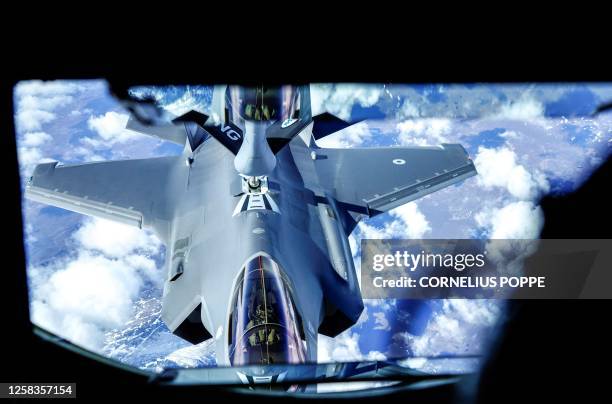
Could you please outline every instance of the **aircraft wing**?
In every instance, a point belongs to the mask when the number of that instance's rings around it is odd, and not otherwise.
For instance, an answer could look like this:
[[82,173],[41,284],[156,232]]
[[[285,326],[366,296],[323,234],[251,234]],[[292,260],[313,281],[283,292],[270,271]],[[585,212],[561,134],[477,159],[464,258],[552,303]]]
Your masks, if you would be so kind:
[[348,210],[367,214],[373,216],[411,201],[477,174],[476,170],[465,149],[460,144],[445,144],[437,147],[396,147],[340,149],[318,149],[315,164],[321,182],[330,189],[340,203],[346,204]]
[[36,167],[26,187],[26,195],[29,199],[83,214],[109,219],[142,228],[157,217],[164,208],[163,196],[168,192],[169,178],[172,166],[178,161],[176,156],[156,158],[101,162],[62,166],[55,162],[40,164]]

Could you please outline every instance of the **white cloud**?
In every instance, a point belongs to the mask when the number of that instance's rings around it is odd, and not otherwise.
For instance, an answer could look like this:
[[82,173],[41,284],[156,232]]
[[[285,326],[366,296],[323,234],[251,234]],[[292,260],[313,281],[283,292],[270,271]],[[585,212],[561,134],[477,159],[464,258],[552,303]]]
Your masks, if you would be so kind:
[[43,124],[48,123],[52,121],[56,118],[55,114],[51,112],[42,110],[20,110],[17,115],[17,126],[18,130],[40,130]]
[[387,360],[387,356],[383,353],[379,351],[373,350],[375,351],[371,351],[367,354],[365,359],[369,361],[385,361]]
[[40,131],[36,132],[29,132],[25,133],[18,143],[19,144],[18,153],[18,158],[20,165],[20,169],[25,176],[29,176],[32,171],[37,164],[54,161],[55,160],[45,157],[44,156],[41,147],[43,147],[52,140],[51,136],[45,132]]
[[179,116],[193,110],[204,112],[207,107],[200,102],[189,89],[181,97],[172,102],[168,104],[162,105],[163,108],[175,116]]
[[366,85],[344,84],[314,84],[310,86],[310,91],[312,110],[313,115],[328,112],[337,116],[342,119],[349,120],[353,105],[358,104],[364,107],[370,107],[377,103],[383,91],[383,85]]
[[480,147],[474,162],[479,173],[478,183],[486,188],[495,187],[506,188],[510,194],[522,200],[509,203],[500,207],[486,207],[474,215],[476,223],[485,229],[487,238],[494,240],[515,240],[511,242],[497,243],[491,241],[487,247],[491,260],[497,264],[499,270],[505,273],[516,274],[522,271],[524,258],[533,253],[537,245],[524,241],[538,238],[544,223],[543,213],[540,207],[533,202],[538,196],[549,190],[549,185],[543,174],[536,169],[529,173],[522,165],[517,164],[515,152],[506,147],[495,149],[489,149]]
[[44,132],[27,132],[24,136],[22,143],[24,146],[33,147],[40,146],[47,142],[51,141],[52,137],[48,134]]
[[42,154],[38,148],[29,148],[23,147],[19,149],[18,155],[21,166],[31,166],[37,164],[42,158]]
[[536,99],[525,96],[515,101],[501,105],[499,109],[492,117],[499,119],[506,119],[524,121],[532,121],[544,116],[544,105]]
[[42,110],[49,111],[54,110],[69,103],[73,100],[72,96],[64,94],[47,96],[37,94],[33,95],[27,95],[20,98],[19,103],[19,107],[28,110]]
[[417,336],[406,332],[396,333],[393,337],[396,343],[404,346],[416,356],[434,356],[444,354],[480,354],[483,350],[483,345],[487,343],[487,337],[500,315],[500,302],[492,300],[455,299],[442,300],[442,308],[431,317],[422,334]]
[[78,82],[58,80],[53,81],[29,80],[17,83],[15,87],[15,95],[18,97],[34,96],[51,97],[75,93],[81,89]]
[[57,116],[54,111],[69,104],[74,99],[73,94],[80,91],[81,87],[77,84],[73,82],[55,81],[46,82],[40,81],[25,81],[17,84],[14,91],[16,103],[16,121],[18,131],[33,131],[41,129],[43,125],[53,121]]
[[420,369],[424,367],[428,361],[426,358],[418,357],[414,358],[408,358],[404,359],[399,362],[400,365],[403,366],[414,369]]
[[383,239],[392,237],[392,234],[397,232],[395,229],[399,227],[395,220],[389,222],[385,222],[385,225],[381,228],[373,226],[363,222],[358,223],[358,227],[360,234],[360,238],[367,239]]
[[326,148],[346,148],[350,147],[361,146],[366,140],[370,139],[372,135],[366,122],[360,122],[335,133],[327,136],[321,139],[316,142],[318,146]]
[[28,176],[37,164],[54,161],[53,159],[48,158],[44,157],[42,153],[39,148],[35,147],[19,147],[18,152],[18,158],[21,172]]
[[417,202],[410,202],[393,209],[389,213],[393,216],[400,218],[406,224],[406,231],[405,233],[408,238],[422,238],[425,234],[431,230],[429,223],[423,213],[418,208]]
[[334,338],[319,335],[318,340],[318,345],[317,360],[319,363],[342,362],[356,361],[361,360],[365,357],[361,352],[358,345],[359,339],[359,335],[356,333],[348,331],[342,333]]
[[91,350],[101,352],[105,339],[105,332],[122,326],[131,319],[135,302],[141,289],[148,280],[159,284],[163,275],[156,267],[155,262],[146,255],[159,253],[160,242],[155,237],[137,229],[132,229],[100,219],[88,219],[85,224],[73,237],[78,244],[79,253],[43,267],[27,268],[32,288],[31,315],[34,323],[72,342]]
[[[367,353],[361,352],[359,345],[360,335],[350,329],[333,338],[322,335],[318,335],[318,339],[317,348],[318,346],[317,359],[318,363],[348,362],[353,361],[376,360],[386,360],[386,356],[382,353],[378,351],[371,351]],[[362,313],[362,315],[355,326],[363,325],[367,320],[368,316]],[[367,314],[367,309],[363,311]],[[385,328],[386,331],[391,328]]]
[[420,116],[419,108],[412,102],[408,99],[405,99],[402,104],[397,114],[397,119],[407,119],[416,118]]
[[351,250],[353,258],[356,258],[360,247],[357,240],[353,234],[351,233],[348,238],[349,242],[349,246]]
[[374,330],[382,330],[387,331],[391,329],[389,322],[384,312],[374,312],[373,315],[375,319],[375,323]]
[[107,160],[103,157],[96,153],[95,149],[89,146],[77,146],[72,148],[71,148],[64,153],[62,157],[66,160],[75,160],[79,162],[85,161],[89,162],[102,161]]
[[514,131],[509,131],[507,130],[502,133],[500,133],[500,136],[505,139],[510,140],[516,140],[522,138],[522,135]]
[[447,374],[459,374],[474,373],[478,372],[482,365],[482,359],[477,357],[466,358],[464,357],[437,359],[429,359],[418,357],[420,358],[408,358],[398,361],[398,365],[414,369],[431,374],[438,374],[442,373]]
[[401,145],[436,146],[443,143],[447,143],[450,141],[444,136],[451,132],[452,128],[452,120],[445,118],[422,118],[420,119],[409,119],[401,122],[396,125],[396,129],[399,131],[398,140]]
[[[181,367],[190,368],[198,367],[202,363],[203,359],[214,355],[215,341],[214,339],[210,339],[199,344],[188,346],[177,350],[168,355],[165,359],[174,363]],[[159,371],[164,370],[161,368],[156,370]]]
[[32,306],[32,320],[40,326],[89,349],[99,348],[104,340],[104,330],[118,327],[129,320],[132,310],[132,303],[142,285],[142,280],[134,269],[127,265],[124,261],[111,259],[84,251],[73,260],[67,263],[63,269],[55,271],[44,285],[35,291]]
[[132,139],[142,137],[143,135],[136,132],[125,129],[127,123],[129,118],[129,114],[124,114],[113,111],[108,111],[104,115],[92,116],[88,119],[88,127],[99,135],[101,139],[84,138],[82,141],[96,147],[103,145],[109,146],[118,143],[124,143]]
[[360,316],[355,324],[355,326],[359,326],[363,324],[368,321],[369,317],[368,312],[368,308],[364,304],[364,308]]
[[365,307],[377,308],[379,311],[388,312],[395,309],[397,303],[397,299],[364,299]]
[[69,263],[65,270],[54,273],[48,281],[49,293],[47,298],[50,305],[63,313],[69,313],[77,315],[86,321],[96,321],[105,326],[110,327],[118,326],[128,319],[131,299],[135,297],[141,285],[140,279],[122,261],[110,259],[85,252],[79,255],[78,259]]
[[74,235],[75,239],[85,248],[99,251],[110,257],[124,257],[130,252],[136,250],[141,250],[151,253],[157,251],[160,246],[160,242],[154,235],[145,232],[138,228],[102,219],[94,218],[88,218],[85,223]]
[[513,150],[506,147],[491,149],[483,147],[479,147],[474,163],[479,174],[477,178],[480,185],[488,188],[493,187],[502,187],[507,189],[509,193],[518,198],[524,200],[530,200],[536,198],[543,192],[548,191],[549,185],[544,175],[536,169],[531,173],[526,170],[525,167],[517,163],[517,157]]
[[404,238],[417,239],[421,238],[431,230],[429,223],[423,213],[419,211],[417,204],[414,202],[410,202],[389,211],[394,220],[386,221],[382,228],[378,228],[363,222],[359,223],[358,227],[361,233],[361,238],[374,239],[399,238]]
[[[398,383],[398,381],[388,380],[386,381],[360,381],[332,382],[320,383],[316,385],[316,392],[320,394],[336,393],[341,392],[371,390],[394,385]],[[371,360],[377,360],[376,358]],[[378,360],[384,360],[383,358]]]
[[538,238],[544,222],[543,212],[540,207],[531,202],[525,201],[517,201],[506,205],[501,208],[490,209],[486,209],[476,214],[475,219],[478,225],[487,228],[488,232],[488,238],[493,239],[534,239]]

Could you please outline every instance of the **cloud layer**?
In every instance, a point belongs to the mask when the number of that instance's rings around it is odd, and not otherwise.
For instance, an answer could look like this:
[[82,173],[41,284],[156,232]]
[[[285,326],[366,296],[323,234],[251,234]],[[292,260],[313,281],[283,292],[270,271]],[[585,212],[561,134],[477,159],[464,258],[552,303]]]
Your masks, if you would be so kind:
[[393,340],[406,349],[407,356],[438,356],[444,354],[454,354],[465,355],[482,353],[488,341],[491,330],[495,325],[501,313],[501,308],[496,302],[488,300],[449,299],[441,301],[441,306],[428,322],[423,333],[419,335],[413,335],[407,332],[401,332],[393,335]]
[[73,95],[82,89],[77,83],[62,81],[48,82],[36,81],[32,80],[18,83],[15,88],[16,110],[16,120],[18,131],[33,131],[40,130],[43,124],[49,123],[57,117],[56,110],[70,103],[73,99]]
[[530,200],[534,199],[543,193],[549,191],[549,185],[544,175],[538,170],[534,170],[530,173],[524,166],[517,163],[517,157],[514,151],[507,147],[503,147],[495,149],[483,147],[479,147],[474,162],[478,172],[478,180],[480,184],[486,188],[491,187],[501,187],[507,189],[510,194],[522,200]]
[[109,111],[102,115],[92,116],[87,121],[88,127],[99,135],[99,138],[84,138],[83,141],[91,146],[96,147],[104,146],[109,147],[114,145],[128,142],[136,138],[143,138],[142,134],[125,129],[127,123],[129,118],[128,114],[119,113],[114,111]]
[[419,211],[417,203],[410,202],[389,211],[392,220],[386,221],[382,227],[377,227],[361,221],[358,226],[361,238],[375,239],[394,238],[407,238],[416,239],[424,237],[431,229],[429,223],[423,213]]
[[[477,145],[470,150],[479,172],[479,176],[360,224],[349,240],[355,253],[360,238],[402,238],[447,237],[456,229],[484,229],[484,236],[492,238],[537,238],[544,219],[537,199],[553,185],[552,173],[571,181],[581,161],[602,161],[595,147],[610,145],[610,121],[573,119],[556,120],[544,118],[545,98],[523,88],[503,90],[504,99],[494,98],[486,106],[481,101],[498,90],[432,87],[426,89],[342,84],[312,86],[313,113],[328,111],[347,120],[357,105],[363,108],[375,107],[400,120],[392,122],[363,122],[322,140],[324,147],[352,147],[382,143],[389,145],[435,145],[445,142]],[[134,304],[146,292],[160,289],[163,272],[157,264],[163,250],[153,235],[135,229],[95,219],[86,219],[80,228],[66,239],[64,255],[48,264],[28,267],[33,322],[98,352],[108,330],[121,328],[135,317]],[[80,83],[52,82],[19,83],[15,93],[20,162],[23,168],[48,160],[50,156],[81,162],[120,157],[148,156],[158,142],[149,138],[151,147],[144,149],[136,134],[123,130],[127,117],[116,104],[108,103],[106,92],[88,96]],[[493,320],[502,312],[497,302],[473,301],[443,301],[427,322],[423,333],[398,332],[397,322],[400,315],[394,301],[367,301],[364,313],[356,326],[334,339],[320,337],[319,361],[375,359],[385,359],[384,351],[361,349],[372,335],[363,334],[374,331],[388,338],[391,332],[405,353],[438,353],[444,350],[475,351],[482,348]],[[184,95],[163,101],[167,110],[178,113],[194,108],[202,101],[201,94],[188,90]],[[41,232],[46,223],[60,223],[44,212],[26,221],[29,244],[54,234]],[[194,365],[202,352],[200,347],[180,351],[169,357],[168,361]],[[486,117],[474,123],[458,119],[453,104]],[[480,133],[504,127],[499,145],[490,145]],[[28,213],[41,210],[39,205],[28,204]],[[557,100],[561,93],[547,97]]]
[[395,126],[398,131],[398,141],[400,145],[409,146],[436,146],[445,143],[449,143],[448,137],[444,137],[452,131],[452,123],[450,119],[442,118],[422,118],[418,119],[410,119],[400,122]]
[[86,348],[99,352],[103,349],[105,331],[123,326],[131,317],[135,301],[146,282],[160,287],[161,273],[150,254],[159,254],[160,242],[155,237],[140,230],[100,219],[87,219],[84,225],[74,234],[75,253],[70,255],[47,266],[33,267],[28,269],[32,291],[31,312],[32,321],[42,327]]
[[538,238],[544,222],[544,216],[541,208],[530,201],[516,201],[508,204],[502,207],[482,210],[476,214],[475,219],[478,225],[488,229],[488,239],[534,239]]
[[315,115],[325,112],[331,113],[345,120],[349,120],[353,106],[357,104],[363,107],[370,107],[376,104],[383,92],[383,85],[364,85],[342,84],[317,84],[311,85],[310,96],[311,94],[312,114]]

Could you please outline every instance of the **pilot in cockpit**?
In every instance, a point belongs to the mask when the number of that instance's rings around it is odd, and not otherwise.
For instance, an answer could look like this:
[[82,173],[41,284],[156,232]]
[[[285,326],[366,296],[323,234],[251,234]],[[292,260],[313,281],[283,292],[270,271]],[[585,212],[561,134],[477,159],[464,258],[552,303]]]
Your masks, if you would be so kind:
[[297,88],[290,86],[275,87],[267,86],[257,86],[252,88],[232,86],[228,86],[226,93],[226,100],[227,110],[226,121],[229,121],[242,128],[244,121],[266,122],[271,123],[280,120],[285,120],[291,118],[295,118],[299,113],[300,104],[299,95]]

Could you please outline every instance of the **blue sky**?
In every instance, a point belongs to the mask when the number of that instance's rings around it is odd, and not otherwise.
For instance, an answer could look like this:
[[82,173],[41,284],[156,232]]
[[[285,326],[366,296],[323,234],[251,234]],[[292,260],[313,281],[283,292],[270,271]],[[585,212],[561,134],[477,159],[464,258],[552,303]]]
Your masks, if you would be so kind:
[[[360,224],[350,238],[357,266],[360,238],[537,238],[544,219],[538,202],[543,194],[568,192],[580,184],[608,156],[612,142],[612,117],[609,113],[593,118],[588,115],[598,103],[612,100],[612,85],[390,85],[319,84],[312,87],[313,113],[328,111],[346,120],[368,119],[318,142],[323,147],[354,147],[427,145],[458,142],[465,146],[477,166],[480,175]],[[134,365],[150,369],[176,365],[194,366],[211,365],[209,345],[192,346],[171,334],[159,319],[159,299],[163,282],[165,249],[153,234],[27,201],[23,203],[32,321],[78,344]],[[105,81],[20,82],[15,89],[18,153],[23,180],[37,163],[57,160],[65,164],[179,154],[181,147],[123,129],[129,115],[109,94]],[[482,353],[496,321],[503,313],[501,302],[485,300],[409,301],[366,301],[366,309],[358,324],[335,339],[320,337],[319,356],[320,361],[374,359],[420,355]],[[206,113],[211,99],[211,87],[135,88],[135,94],[154,96],[166,110],[178,115],[194,108]]]

